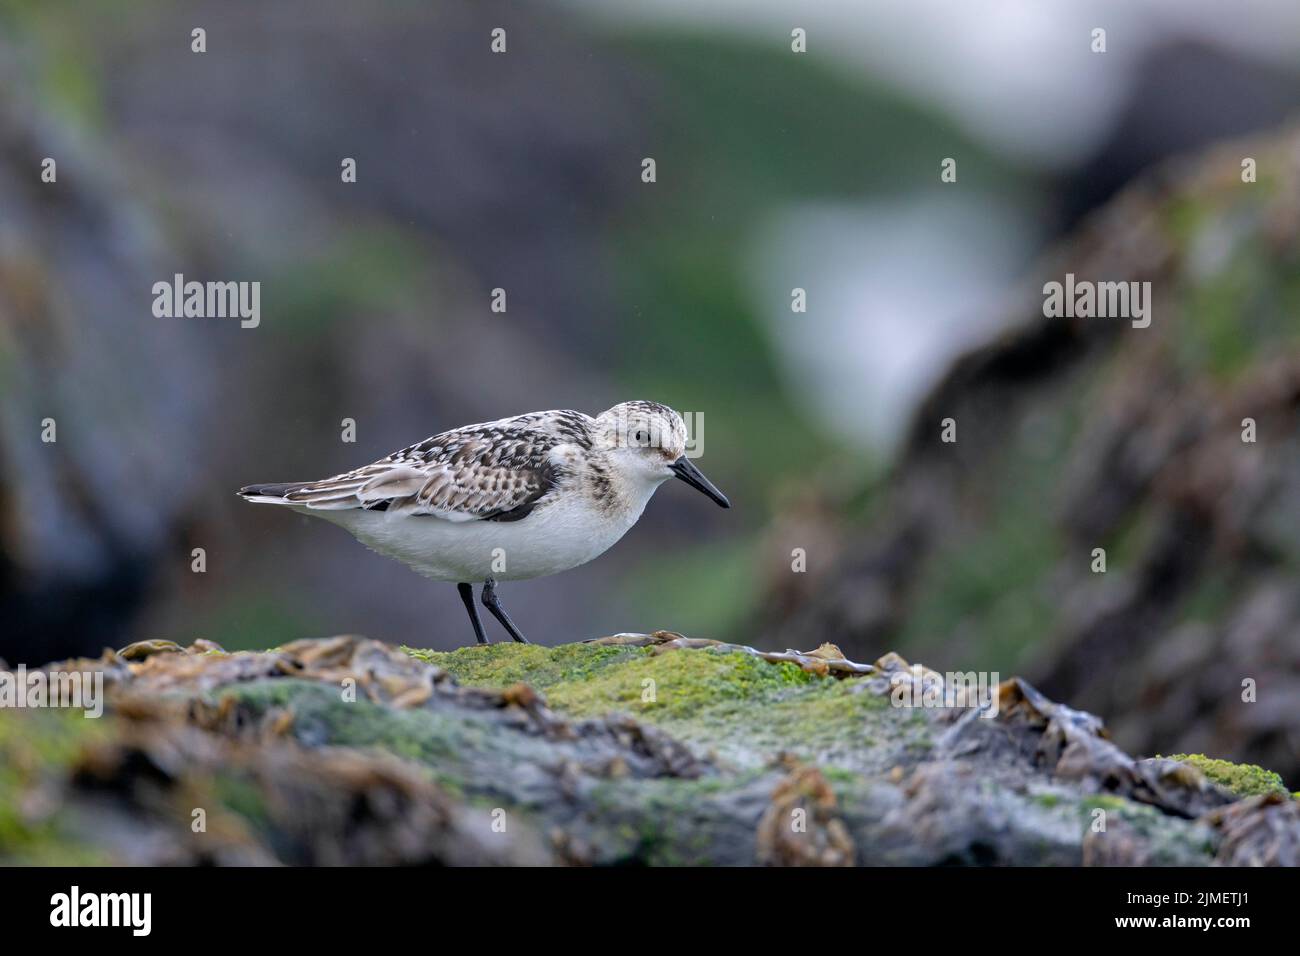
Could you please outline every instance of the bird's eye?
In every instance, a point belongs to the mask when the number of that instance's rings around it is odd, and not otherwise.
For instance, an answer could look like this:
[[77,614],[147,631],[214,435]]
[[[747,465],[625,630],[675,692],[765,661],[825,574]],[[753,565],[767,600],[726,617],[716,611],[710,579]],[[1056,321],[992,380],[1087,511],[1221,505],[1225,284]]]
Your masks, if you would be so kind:
[[634,443],[640,446],[648,446],[649,442],[649,436],[647,432],[643,430],[638,430],[634,436]]

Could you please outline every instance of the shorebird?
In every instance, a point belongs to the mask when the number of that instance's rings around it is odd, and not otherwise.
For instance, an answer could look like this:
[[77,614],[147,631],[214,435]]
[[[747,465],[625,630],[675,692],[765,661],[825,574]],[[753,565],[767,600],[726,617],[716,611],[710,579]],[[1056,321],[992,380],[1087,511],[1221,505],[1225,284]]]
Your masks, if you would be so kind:
[[369,465],[320,481],[253,484],[239,490],[245,500],[284,506],[340,524],[371,550],[395,558],[432,580],[456,583],[479,644],[488,644],[474,601],[472,582],[482,581],[481,602],[516,642],[529,643],[504,611],[496,594],[496,581],[542,577],[580,566],[605,552],[635,524],[657,487],[676,476],[727,509],[731,503],[686,456],[686,427],[680,415],[664,404],[630,400],[593,417],[571,409],[535,412],[449,430],[407,447]]

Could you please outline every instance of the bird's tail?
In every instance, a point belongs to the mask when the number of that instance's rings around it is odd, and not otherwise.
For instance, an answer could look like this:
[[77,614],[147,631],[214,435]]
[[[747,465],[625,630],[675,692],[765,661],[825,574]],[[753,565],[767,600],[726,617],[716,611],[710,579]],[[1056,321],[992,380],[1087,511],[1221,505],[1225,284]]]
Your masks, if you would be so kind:
[[257,503],[285,504],[296,504],[285,499],[287,494],[303,488],[312,483],[306,482],[289,483],[263,483],[246,486],[240,489],[238,494],[246,500]]

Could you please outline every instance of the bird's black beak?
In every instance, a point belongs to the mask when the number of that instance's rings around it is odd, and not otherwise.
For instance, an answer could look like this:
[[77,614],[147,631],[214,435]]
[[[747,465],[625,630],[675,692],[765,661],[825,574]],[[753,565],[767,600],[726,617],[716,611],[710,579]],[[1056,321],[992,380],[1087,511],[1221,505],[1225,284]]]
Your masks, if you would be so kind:
[[687,457],[683,456],[675,461],[670,467],[675,476],[703,493],[723,508],[730,508],[730,503],[726,496],[715,487]]

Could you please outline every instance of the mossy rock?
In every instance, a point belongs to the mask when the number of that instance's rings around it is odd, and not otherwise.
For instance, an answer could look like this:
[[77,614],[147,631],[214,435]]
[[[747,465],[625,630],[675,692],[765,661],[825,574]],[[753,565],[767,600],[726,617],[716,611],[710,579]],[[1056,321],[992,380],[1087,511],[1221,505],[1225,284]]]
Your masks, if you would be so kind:
[[[442,652],[402,649],[355,637],[293,642],[273,651],[226,654],[208,648],[97,662],[110,676],[107,714],[97,722],[63,714],[0,712],[0,862],[552,863],[687,865],[920,865],[965,864],[1077,865],[1088,860],[1136,865],[1204,865],[1219,861],[1220,835],[1206,812],[1232,799],[1196,774],[1169,774],[1170,761],[1134,761],[1105,739],[1095,718],[1052,703],[1022,681],[1007,682],[1004,712],[989,720],[972,709],[897,706],[890,684],[917,671],[893,654],[868,667],[836,658],[837,648],[775,654],[661,633],[555,647],[500,644]],[[1072,770],[1058,777],[1045,740],[1069,741]],[[205,807],[209,827],[193,832],[190,814]],[[1112,825],[1093,833],[1099,809]]]
[[764,764],[783,752],[799,758],[859,767],[893,765],[901,749],[926,739],[926,721],[887,715],[888,701],[853,683],[817,677],[791,662],[770,663],[750,653],[721,649],[660,653],[644,648],[576,644],[553,648],[501,643],[484,647],[468,647],[445,653],[411,650],[413,656],[444,668],[464,683],[501,689],[522,680],[544,692],[549,706],[559,714],[581,719],[621,711],[668,731],[678,738],[747,767]]
[[84,841],[74,821],[50,791],[51,784],[66,776],[86,746],[112,733],[104,723],[64,711],[42,710],[20,714],[0,712],[0,858],[9,864],[52,866],[99,865],[109,861],[100,849]]
[[1269,793],[1288,794],[1288,790],[1278,774],[1250,764],[1237,764],[1224,760],[1208,757],[1202,754],[1174,754],[1167,758],[1193,765],[1212,781],[1240,797],[1258,796]]

